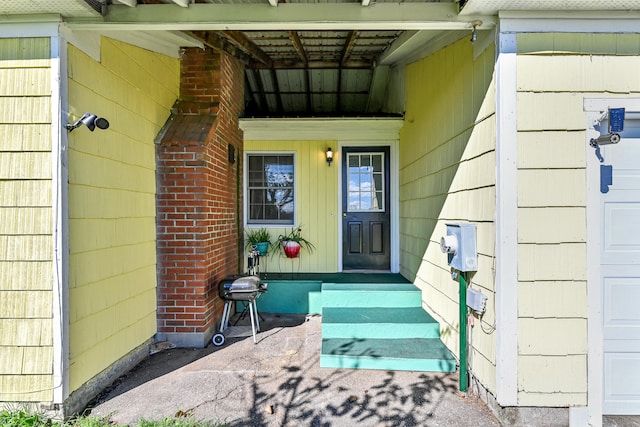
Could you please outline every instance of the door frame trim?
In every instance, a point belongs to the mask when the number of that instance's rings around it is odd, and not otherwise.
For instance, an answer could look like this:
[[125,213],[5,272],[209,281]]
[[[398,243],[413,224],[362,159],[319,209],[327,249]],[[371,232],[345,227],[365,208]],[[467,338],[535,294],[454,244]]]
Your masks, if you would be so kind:
[[602,315],[604,302],[601,284],[601,252],[602,244],[601,229],[603,220],[600,205],[601,201],[599,175],[599,162],[588,143],[592,137],[599,136],[599,132],[594,129],[594,124],[604,111],[611,107],[623,107],[629,112],[635,112],[640,111],[640,98],[585,98],[582,103],[586,121],[585,143],[586,157],[586,248],[587,264],[587,323],[587,415],[590,425],[598,426],[602,424],[604,392],[604,353]]
[[390,152],[389,177],[390,181],[389,190],[390,216],[390,271],[393,273],[399,273],[400,269],[399,246],[399,175],[399,140],[377,140],[373,141],[345,140],[338,140],[338,153],[334,154],[334,163],[338,168],[339,177],[338,182],[337,200],[338,206],[337,224],[338,236],[336,249],[338,256],[338,272],[344,271],[343,266],[342,241],[343,237],[342,219],[343,215],[342,196],[343,187],[342,184],[342,153],[344,147],[389,147]]
[[601,425],[603,410],[603,382],[604,378],[603,359],[603,344],[602,311],[603,305],[602,290],[600,284],[600,265],[601,241],[600,232],[602,225],[602,218],[599,206],[600,202],[599,191],[599,163],[589,146],[589,139],[600,133],[593,129],[593,122],[600,113],[596,112],[587,112],[587,124],[585,146],[587,152],[586,161],[586,257],[593,262],[587,262],[587,347],[587,416],[590,425]]

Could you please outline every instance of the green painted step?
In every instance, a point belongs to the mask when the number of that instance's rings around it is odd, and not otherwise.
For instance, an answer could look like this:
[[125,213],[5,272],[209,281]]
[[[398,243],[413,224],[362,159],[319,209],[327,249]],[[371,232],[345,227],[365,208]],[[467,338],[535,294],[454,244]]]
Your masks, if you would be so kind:
[[322,301],[323,307],[421,307],[422,303],[422,291],[414,285],[409,283],[360,283],[356,284],[342,283],[323,283],[322,288]]
[[420,307],[371,308],[367,307],[352,308],[348,307],[323,307],[322,314],[322,338],[355,338],[359,339],[370,338],[440,338],[440,328],[438,322]]
[[425,371],[438,372],[454,372],[456,368],[456,362],[449,351],[439,339],[435,338],[430,339],[418,338],[388,339],[360,339],[338,338],[325,339],[323,334],[320,367],[335,368],[393,370]]

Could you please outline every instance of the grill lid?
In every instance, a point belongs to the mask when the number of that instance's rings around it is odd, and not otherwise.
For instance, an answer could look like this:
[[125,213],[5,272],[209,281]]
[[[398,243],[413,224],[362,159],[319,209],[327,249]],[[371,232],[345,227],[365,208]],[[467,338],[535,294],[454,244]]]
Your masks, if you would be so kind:
[[220,297],[224,299],[245,299],[254,298],[259,293],[267,291],[267,283],[262,283],[259,277],[254,275],[240,275],[238,276],[230,276],[225,278],[219,282],[218,289]]

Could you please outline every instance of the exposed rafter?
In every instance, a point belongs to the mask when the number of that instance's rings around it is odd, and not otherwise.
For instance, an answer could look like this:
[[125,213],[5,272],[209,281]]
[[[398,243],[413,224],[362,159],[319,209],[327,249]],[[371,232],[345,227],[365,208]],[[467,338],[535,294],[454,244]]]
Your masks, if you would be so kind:
[[427,29],[444,30],[467,29],[470,22],[480,20],[482,24],[478,29],[488,29],[496,26],[497,16],[459,16],[456,3],[420,3],[416,2],[398,3],[379,3],[372,7],[363,8],[360,3],[284,3],[275,8],[267,4],[226,4],[196,3],[184,8],[177,8],[173,5],[161,4],[138,5],[134,8],[122,5],[111,5],[107,7],[107,13],[103,21],[88,21],[80,19],[67,19],[68,26],[73,29],[99,29],[107,26],[111,29],[132,30],[136,29],[159,30],[262,30],[378,30],[405,30],[409,29],[422,30]]
[[308,58],[298,34],[296,31],[288,31],[288,35],[300,59],[305,66],[309,63]]
[[190,34],[201,41],[206,45],[214,49],[223,51],[233,56],[246,65],[251,64],[254,60],[254,58],[246,53],[235,45],[229,42],[228,40],[213,32],[207,32],[197,31]]
[[247,54],[255,59],[255,61],[260,63],[269,68],[271,67],[273,62],[269,56],[258,46],[252,41],[247,38],[242,32],[236,31],[222,31],[216,33],[218,34],[242,50]]
[[350,56],[354,46],[359,33],[359,31],[351,31],[348,36],[346,41],[342,52],[342,56],[340,62],[341,67],[343,67],[349,57]]

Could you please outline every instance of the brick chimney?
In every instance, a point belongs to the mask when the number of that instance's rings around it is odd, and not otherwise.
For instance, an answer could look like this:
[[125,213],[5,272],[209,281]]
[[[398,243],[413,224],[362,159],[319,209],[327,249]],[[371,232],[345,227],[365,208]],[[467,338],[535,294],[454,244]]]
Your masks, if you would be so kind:
[[[227,275],[239,273],[239,248],[241,224],[242,170],[243,137],[238,125],[238,118],[242,111],[244,83],[243,66],[231,56],[211,49],[188,48],[184,51],[181,61],[180,97],[174,106],[173,113],[156,141],[157,191],[156,209],[158,269],[158,340],[168,340],[180,347],[203,347],[207,345],[221,316],[223,302],[219,299],[216,287],[219,280]],[[230,150],[235,152],[235,159],[230,159]]]

